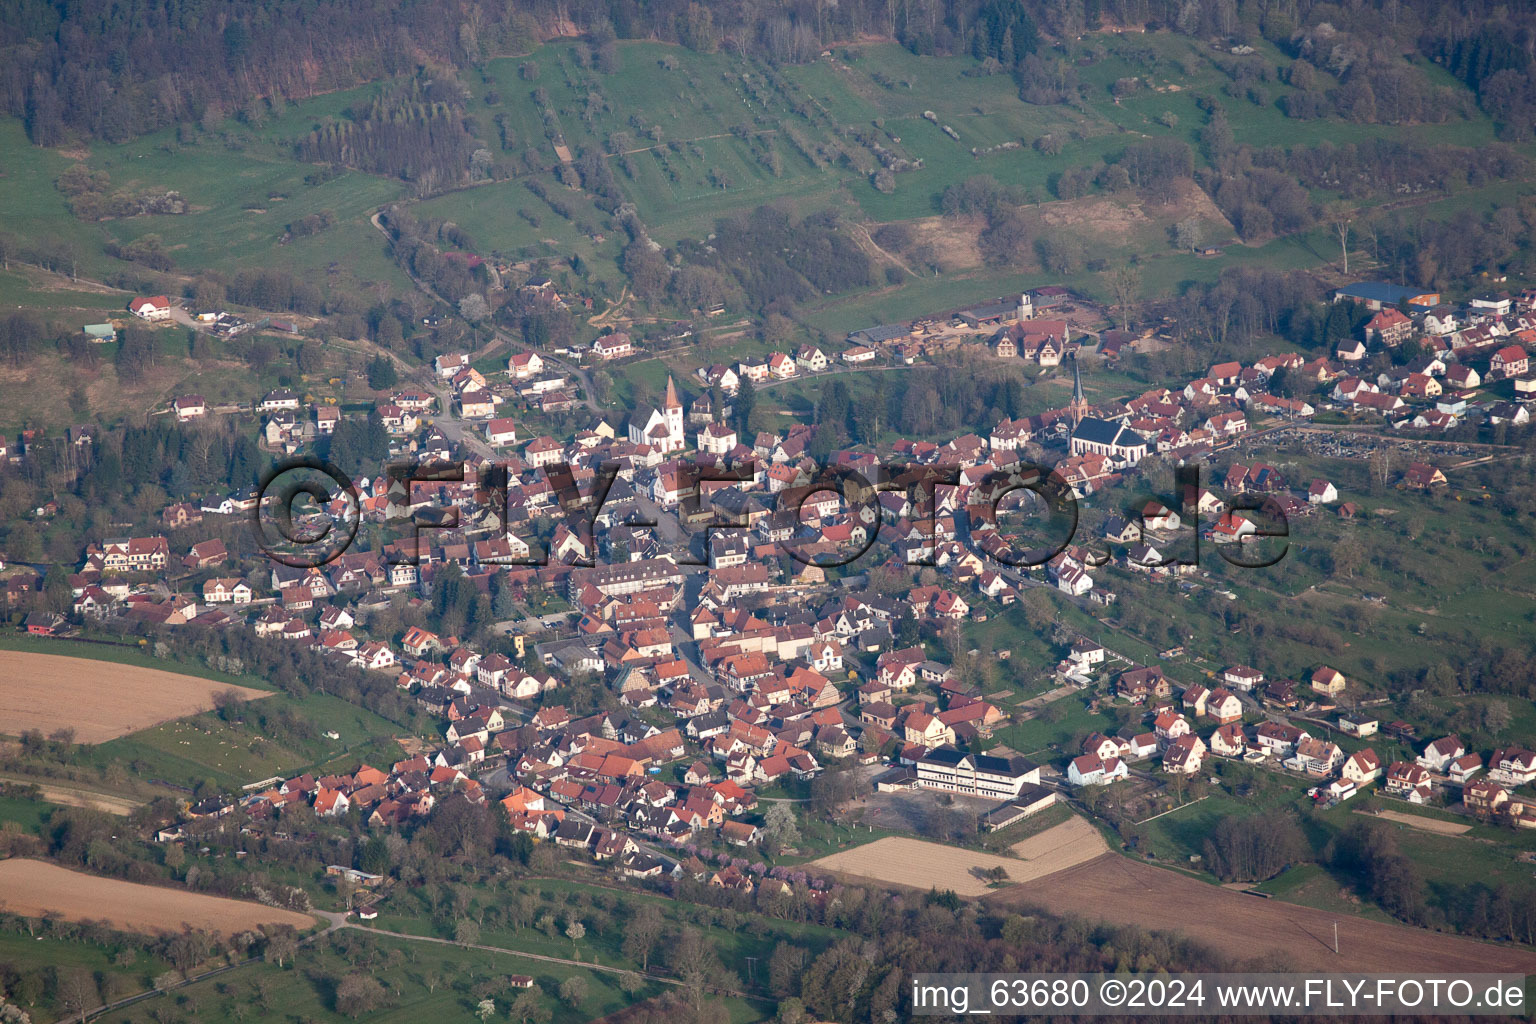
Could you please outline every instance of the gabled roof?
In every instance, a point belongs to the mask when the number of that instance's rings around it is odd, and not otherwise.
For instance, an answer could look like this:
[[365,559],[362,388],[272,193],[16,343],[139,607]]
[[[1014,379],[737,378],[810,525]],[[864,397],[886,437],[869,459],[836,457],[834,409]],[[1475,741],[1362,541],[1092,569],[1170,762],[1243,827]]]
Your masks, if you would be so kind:
[[1093,443],[1121,447],[1146,446],[1145,438],[1121,424],[1088,416],[1082,420],[1073,432],[1073,437]]

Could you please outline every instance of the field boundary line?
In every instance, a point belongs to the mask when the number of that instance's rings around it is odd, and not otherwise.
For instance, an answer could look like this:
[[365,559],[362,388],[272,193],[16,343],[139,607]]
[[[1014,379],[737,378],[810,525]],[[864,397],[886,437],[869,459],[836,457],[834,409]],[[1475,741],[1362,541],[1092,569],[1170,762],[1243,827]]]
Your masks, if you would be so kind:
[[1199,803],[1208,798],[1210,794],[1207,794],[1163,811],[1141,820],[1133,823],[1139,825],[1155,820],[1166,815],[1182,809]]

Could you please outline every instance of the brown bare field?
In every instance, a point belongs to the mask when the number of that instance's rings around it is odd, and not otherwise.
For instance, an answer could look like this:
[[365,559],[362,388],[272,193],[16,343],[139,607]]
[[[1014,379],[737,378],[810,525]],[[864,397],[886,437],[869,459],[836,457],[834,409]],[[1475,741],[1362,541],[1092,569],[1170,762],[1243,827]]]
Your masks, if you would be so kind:
[[949,889],[962,896],[980,896],[989,891],[988,884],[972,873],[977,869],[985,870],[1000,866],[1009,871],[1011,878],[1021,867],[1020,862],[1014,858],[978,852],[905,837],[887,837],[865,845],[838,852],[811,862],[807,867],[923,890],[932,888]]
[[1040,879],[1103,853],[1106,847],[1098,832],[1082,819],[1074,817],[1012,846],[1013,857],[1001,856],[903,837],[890,837],[824,857],[807,865],[825,871],[923,890],[935,887],[951,890],[962,896],[980,896],[993,890],[975,872],[1002,866],[1012,883]]
[[309,915],[265,906],[256,903],[122,881],[71,871],[48,862],[26,859],[0,860],[0,909],[32,918],[55,912],[70,921],[105,921],[116,929],[152,934],[179,931],[184,927],[228,934],[253,929],[263,924],[287,924],[304,931],[316,923]]
[[61,729],[74,729],[76,743],[99,743],[167,721],[213,708],[213,694],[232,689],[248,700],[269,696],[267,692],[162,670],[81,658],[19,651],[0,651],[0,729],[15,735],[34,728],[47,735]]
[[1453,836],[1461,835],[1471,830],[1472,825],[1441,820],[1397,811],[1383,810],[1376,812],[1373,816],[1437,834]]
[[[1083,818],[1074,815],[1066,821],[1018,842],[1009,848],[1014,855],[1030,862],[1031,873],[1027,878],[1037,878],[1092,859],[1107,851],[1108,847],[1099,831]],[[1010,869],[1010,875],[1021,881],[1027,880]]]
[[[1374,921],[1247,895],[1108,852],[1092,860],[1052,875],[990,894],[989,901],[1010,906],[1036,906],[1054,914],[1071,915],[1158,930],[1176,930],[1239,962],[1257,963],[1275,969],[1377,973],[1409,973],[1435,971],[1536,972],[1536,953],[1396,924]],[[1340,954],[1333,954],[1334,924],[1338,926]]]

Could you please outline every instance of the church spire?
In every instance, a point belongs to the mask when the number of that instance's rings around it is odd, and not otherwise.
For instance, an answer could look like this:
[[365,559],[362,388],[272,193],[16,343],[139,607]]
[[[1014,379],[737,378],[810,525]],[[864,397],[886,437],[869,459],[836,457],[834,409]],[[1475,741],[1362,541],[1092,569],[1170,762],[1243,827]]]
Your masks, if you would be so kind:
[[664,409],[681,408],[681,404],[678,398],[672,376],[668,376],[664,405]]
[[1083,392],[1077,355],[1074,351],[1070,354],[1073,370],[1073,396],[1069,407],[1069,411],[1074,428],[1079,424],[1087,410],[1087,404]]

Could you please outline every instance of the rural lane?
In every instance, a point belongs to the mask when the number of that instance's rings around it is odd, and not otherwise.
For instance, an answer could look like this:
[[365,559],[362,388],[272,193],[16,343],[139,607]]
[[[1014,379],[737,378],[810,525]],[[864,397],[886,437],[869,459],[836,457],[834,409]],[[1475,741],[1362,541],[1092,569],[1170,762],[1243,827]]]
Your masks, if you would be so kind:
[[[461,943],[438,937],[409,934],[372,927],[346,920],[346,915],[334,912],[313,911],[331,923],[321,934],[350,929],[384,937],[498,953],[544,962],[553,963],[616,975],[641,974],[631,969],[606,965],[574,959],[557,957],[501,947],[475,943]],[[681,985],[680,980],[648,973],[641,976],[670,985]]]

